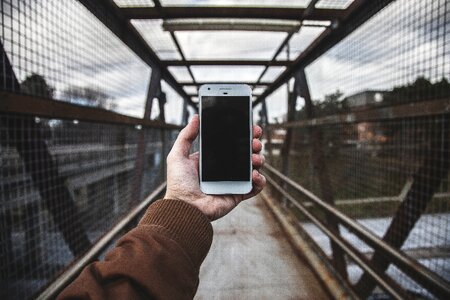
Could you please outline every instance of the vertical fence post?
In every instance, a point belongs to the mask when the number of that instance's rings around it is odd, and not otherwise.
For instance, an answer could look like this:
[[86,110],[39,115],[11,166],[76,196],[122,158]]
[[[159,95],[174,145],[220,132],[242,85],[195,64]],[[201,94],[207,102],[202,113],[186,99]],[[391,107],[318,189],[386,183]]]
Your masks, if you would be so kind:
[[[167,134],[168,130],[166,129],[161,129],[161,133],[162,151],[162,175],[164,179],[166,176],[166,166],[165,162],[168,150],[167,147]],[[158,101],[160,114],[159,116],[159,120],[164,123],[166,122],[165,119],[165,111],[166,95],[165,93],[161,91],[161,86],[159,86],[159,92]]]
[[[292,143],[293,135],[293,128],[286,128],[285,139],[281,151],[280,155],[281,163],[281,171],[284,175],[289,176],[289,164],[290,152]],[[287,116],[286,121],[289,122],[294,121],[295,117],[295,111],[297,96],[295,89],[292,93],[289,92],[289,88],[288,86],[287,112]],[[283,203],[285,206],[290,202],[283,196]],[[288,189],[287,183],[283,183],[283,188]]]
[[[285,139],[281,151],[282,169],[282,173],[287,176],[289,176],[289,157],[292,141],[292,128],[286,128]],[[295,117],[295,111],[297,96],[295,89],[292,93],[288,93],[288,98],[287,122],[294,121]]]
[[[325,156],[322,132],[319,127],[309,126],[309,132],[312,158],[314,167],[319,183],[323,200],[332,205],[334,205],[334,197],[330,179],[325,161]],[[315,117],[314,106],[312,102],[304,69],[301,69],[296,75],[295,85],[294,89],[297,89],[299,95],[304,98],[306,115],[309,120]],[[344,252],[333,242],[331,242],[333,265],[345,280],[347,279],[347,273]],[[329,228],[339,235],[339,225],[337,220],[331,215],[326,215],[326,221]]]
[[[142,128],[139,134],[137,148],[135,163],[133,183],[133,187],[132,196],[131,202],[139,202],[141,199],[141,192],[143,173],[143,165],[145,156],[146,144],[145,130]],[[148,88],[146,101],[143,119],[150,119],[152,108],[153,100],[157,95],[158,90],[160,82],[161,76],[160,70],[154,67],[152,70]]]
[[272,133],[270,128],[270,124],[268,116],[267,109],[266,99],[263,99],[262,104],[262,114],[264,117],[265,122],[264,122],[266,141],[268,155],[268,159],[271,164],[273,163],[273,154],[272,141],[271,136],[272,138]]
[[[431,131],[428,142],[428,146],[424,152],[424,159],[422,165],[414,175],[412,183],[404,198],[398,208],[389,226],[382,239],[393,247],[400,249],[406,240],[417,221],[424,212],[443,179],[448,175],[450,164],[450,160],[449,153],[450,149],[449,136],[450,131],[449,124],[449,115],[443,115],[435,119],[431,125]],[[365,272],[356,284],[355,289],[358,294],[361,298],[367,298],[371,293],[376,285],[375,281]],[[390,261],[386,260],[380,251],[375,251],[371,260],[373,266],[381,272],[385,272],[390,265]]]
[[184,99],[183,101],[182,118],[182,122],[181,122],[183,126],[186,126],[188,122],[189,116],[188,106],[188,102],[187,99]]

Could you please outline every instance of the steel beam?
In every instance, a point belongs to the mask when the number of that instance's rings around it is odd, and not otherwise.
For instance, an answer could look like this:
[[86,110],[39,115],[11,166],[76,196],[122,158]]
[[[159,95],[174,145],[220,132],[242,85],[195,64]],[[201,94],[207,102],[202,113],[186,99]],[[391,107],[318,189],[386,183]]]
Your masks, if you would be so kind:
[[[294,34],[299,31],[302,26],[302,22],[296,29],[289,32],[276,51],[271,60],[266,66],[259,76],[257,80],[257,82],[261,81],[261,80],[268,70],[268,69],[276,59],[283,49],[285,47],[289,48],[289,42]],[[308,17],[314,12],[316,3],[319,1],[317,0],[311,0],[307,7],[303,12],[300,19],[302,21],[306,19]],[[289,49],[287,52],[288,52],[289,55]],[[289,61],[289,56],[288,59]]]
[[[448,175],[450,164],[449,152],[450,150],[450,143],[448,138],[450,131],[449,115],[447,114],[428,121],[432,131],[428,136],[428,145],[423,146],[423,164],[413,176],[413,182],[393,217],[391,222],[382,239],[394,248],[401,249],[404,243],[413,229],[416,223],[425,211],[434,194],[438,189],[442,180],[446,179]],[[372,292],[376,284],[365,272],[356,284],[355,289],[359,296],[363,299],[367,298]],[[392,261],[386,259],[383,251],[376,249],[372,257],[371,262],[379,272],[385,273]],[[425,282],[424,286],[430,292],[440,299],[448,298],[450,293],[444,293],[438,290],[432,285]]]
[[[325,160],[324,146],[322,133],[318,127],[309,127],[309,133],[311,145],[311,155],[313,159],[314,168],[319,184],[323,200],[329,204],[335,206],[332,186]],[[307,118],[314,118],[315,114],[314,109],[314,105],[311,98],[309,88],[304,70],[301,70],[296,74],[294,90],[304,99]],[[344,252],[342,250],[335,242],[331,242],[332,253],[333,257],[332,258],[334,266],[343,278],[347,279],[348,275],[347,272]],[[326,214],[326,223],[329,229],[335,232],[336,235],[340,236],[339,223],[335,217],[331,214]],[[293,129],[287,129],[289,133]]]
[[260,83],[254,82],[211,82],[205,81],[201,82],[197,81],[196,83],[183,81],[185,82],[178,82],[183,86],[194,86],[198,87],[205,84],[233,84],[235,83],[246,84],[250,86],[267,86],[271,84],[271,82],[258,82]]
[[[265,90],[263,94],[254,101],[253,106],[258,105],[265,98],[276,90],[293,76],[299,70],[305,68],[323,54],[350,34],[356,29],[368,20],[384,7],[394,0],[355,0],[344,12],[342,16],[342,21],[336,22],[332,26],[328,28],[306,48],[288,68]],[[315,9],[312,14],[317,13]]]
[[[266,7],[207,7],[201,6],[189,7],[185,6],[181,7],[171,7],[165,6],[160,8],[156,7],[125,7],[120,9],[123,16],[128,19],[160,19],[164,18],[171,19],[187,19],[210,18],[226,18],[263,19],[298,20],[303,15],[306,10],[305,8]],[[345,15],[345,10],[329,9],[315,9],[313,13],[309,16],[308,20],[316,20],[320,21],[340,19]]]
[[274,124],[270,127],[279,128],[299,128],[313,126],[317,126],[339,124],[350,124],[362,122],[370,122],[383,121],[416,117],[423,117],[450,113],[450,99],[430,99],[419,102],[386,107],[377,107],[362,111],[356,111],[351,113],[334,115],[324,117],[314,118],[306,120],[301,120],[279,124]]
[[74,120],[101,123],[105,123],[138,126],[146,127],[172,129],[179,129],[181,126],[170,124],[165,124],[159,121],[152,121],[148,119],[141,119],[123,115],[110,111],[98,108],[78,105],[65,102],[32,96],[0,91],[0,112],[28,115],[35,117],[40,117],[52,119]]
[[[62,234],[65,242],[74,256],[80,255],[90,248],[91,244],[82,222],[82,217],[65,183],[65,178],[60,175],[57,160],[56,162],[50,152],[40,124],[35,122],[34,117],[27,115],[20,115],[12,113],[8,113],[7,117],[1,117],[0,127],[9,135],[8,139],[1,139],[1,144],[5,143],[9,146],[15,147],[23,161],[26,172],[30,175],[34,186],[39,192],[43,205],[48,211],[52,215],[54,223]],[[21,86],[16,76],[5,51],[2,44],[0,42],[0,52],[3,62],[0,66],[0,82],[6,82],[7,79],[10,84],[5,87],[16,93],[20,92]],[[2,93],[0,96],[0,113],[4,106],[11,103],[11,99],[3,97],[2,94],[15,95],[12,93]],[[23,102],[19,105],[29,109],[29,103]],[[5,263],[4,257],[0,257],[0,262]],[[27,212],[33,214],[38,212],[32,211]],[[15,106],[19,104],[15,101],[13,101]],[[7,262],[6,267],[11,262]]]
[[[179,60],[163,60],[162,63],[165,66],[262,66],[266,65],[270,63],[270,61],[262,60],[185,60],[187,61]],[[292,62],[284,60],[277,61],[273,61],[270,66],[287,66]]]
[[[252,31],[263,32],[267,31],[274,32],[290,32],[294,31],[297,32],[300,26],[300,21],[288,21],[284,20],[278,21],[272,20],[269,22],[266,20],[245,20],[237,21],[234,19],[216,19],[212,20],[194,19],[196,20],[188,19],[176,19],[174,20],[168,20],[164,21],[162,26],[165,31],[173,32],[178,31]],[[323,27],[323,24],[318,24],[316,20],[307,26]],[[328,23],[331,21],[319,21]]]
[[183,98],[188,99],[189,104],[196,108],[197,106],[190,99],[180,85],[173,76],[161,62],[157,55],[153,51],[138,32],[124,16],[122,12],[112,0],[79,0],[87,9],[127,46],[140,58],[153,69],[158,68],[160,69],[162,78]]
[[[273,167],[266,163],[265,169],[276,176],[278,179],[288,183],[291,187],[313,202],[319,208],[337,218],[341,224],[376,251],[382,252],[385,258],[393,263],[402,271],[415,281],[424,286],[433,287],[428,290],[439,298],[446,299],[450,292],[450,284],[446,280],[416,261],[412,259],[403,252],[393,247],[380,238],[371,231],[333,206],[327,203],[299,184],[288,177],[284,175]],[[285,190],[281,189],[279,191],[287,197],[289,196]],[[299,202],[293,203],[300,208]],[[308,209],[305,209],[304,213],[308,213]]]
[[[139,134],[139,138],[137,146],[137,150],[136,154],[134,171],[133,184],[133,188],[131,202],[136,203],[140,202],[141,196],[142,181],[144,166],[144,160],[146,144],[146,138],[145,131],[141,130]],[[154,69],[151,74],[149,82],[144,113],[143,120],[149,120],[152,112],[153,100],[157,95],[160,88],[161,76],[160,72],[156,69]]]
[[[301,202],[296,200],[292,195],[287,192],[285,188],[280,185],[270,176],[266,173],[264,173],[268,183],[283,196],[291,202],[293,206],[297,208],[300,212],[323,232],[335,244],[353,260],[361,268],[370,275],[372,279],[378,283],[393,299],[408,299],[408,294],[394,280],[382,273],[377,271],[367,258],[358,251],[356,247],[329,228],[328,224],[324,222],[314,214],[307,209]],[[320,273],[323,267],[323,263],[321,264],[313,265],[314,268],[319,268],[315,272]],[[348,299],[342,296],[336,299]],[[287,221],[283,219],[282,225],[284,228],[283,223]],[[304,253],[308,256],[308,253]]]
[[266,138],[268,157],[269,160],[272,164],[273,162],[272,160],[273,156],[273,151],[272,142],[271,138],[272,132],[269,125],[269,120],[268,116],[266,100],[264,99],[262,103],[262,114],[264,118],[264,130]]

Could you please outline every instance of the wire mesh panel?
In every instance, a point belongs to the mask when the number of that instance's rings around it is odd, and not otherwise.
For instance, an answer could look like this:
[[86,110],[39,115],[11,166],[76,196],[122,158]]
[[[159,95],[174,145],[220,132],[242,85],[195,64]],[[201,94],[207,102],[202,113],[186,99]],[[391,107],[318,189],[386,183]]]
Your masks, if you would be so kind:
[[[150,128],[146,126],[122,125],[113,119],[128,120],[125,116],[115,115],[103,110],[89,110],[100,116],[109,115],[113,123],[87,122],[75,118],[53,119],[24,114],[0,113],[0,299],[27,299],[37,294],[97,241],[149,194],[163,182],[165,157],[173,142],[178,130]],[[0,93],[9,101],[15,97],[37,103],[41,100],[51,111],[53,104],[40,98],[65,101],[75,104],[117,111],[142,118],[151,68],[141,60],[78,1],[24,1],[0,0],[1,29],[0,34]],[[169,101],[168,120],[176,122],[181,121],[181,106],[174,103],[177,99],[174,91],[170,90],[167,95]],[[67,110],[83,119],[82,109],[67,105]],[[25,97],[17,94],[27,94],[38,98]],[[143,153],[138,160],[137,153]]]
[[[449,23],[450,7],[447,1],[408,1],[398,0],[388,6],[305,69],[314,107],[315,118],[346,113],[340,121],[326,122],[320,126],[318,121],[292,127],[292,140],[288,157],[283,157],[283,149],[286,145],[286,129],[272,129],[271,140],[283,140],[283,145],[274,148],[272,165],[282,171],[284,160],[288,159],[287,175],[320,197],[327,198],[341,211],[356,220],[389,244],[399,249],[446,281],[450,281],[450,210],[449,171],[450,155],[449,116],[445,107],[431,115],[423,116],[434,105],[450,101]],[[341,225],[340,234],[366,256],[377,270],[390,276],[412,296],[435,298],[437,293],[412,279],[397,267],[389,264],[388,256],[372,248]],[[347,272],[356,292],[364,298],[382,292],[367,274],[347,257]],[[305,228],[328,255],[335,254],[326,235],[293,208]],[[285,185],[285,188],[325,222],[329,221],[329,216],[301,194]],[[300,94],[294,120],[305,120],[309,115]],[[358,114],[366,116],[367,120],[353,121]],[[404,113],[413,102],[417,109],[410,109],[406,117]],[[286,120],[284,113],[270,118]],[[267,107],[275,106],[275,100],[268,99]],[[278,98],[276,104],[287,100]],[[404,104],[403,108],[390,109]]]
[[3,50],[11,64],[17,79],[21,84],[20,88],[13,86],[13,79],[7,79],[0,81],[0,88],[66,101],[77,104],[99,107],[120,112],[124,114],[142,117],[151,69],[85,8],[82,4],[75,0],[63,1],[53,0],[49,1],[35,0],[1,0],[0,15],[1,20],[0,41]]
[[[144,133],[146,146],[143,163],[142,196],[154,190],[163,180],[163,155],[160,129],[140,128],[128,126],[34,118],[1,114],[0,119],[2,124],[0,153],[1,169],[0,179],[1,273],[2,299],[20,299],[29,297],[38,291],[64,269],[78,256],[82,254],[140,201],[131,197],[134,186],[136,154],[139,135]],[[174,134],[167,133],[167,149],[172,144]]]

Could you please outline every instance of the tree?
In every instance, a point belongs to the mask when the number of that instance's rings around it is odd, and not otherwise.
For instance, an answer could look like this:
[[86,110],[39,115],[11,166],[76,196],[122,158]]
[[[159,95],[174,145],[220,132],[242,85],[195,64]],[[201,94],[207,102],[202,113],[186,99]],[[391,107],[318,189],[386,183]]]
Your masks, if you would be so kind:
[[41,75],[34,73],[25,78],[25,79],[21,84],[21,90],[25,93],[30,94],[35,96],[39,96],[51,99],[53,98],[54,90],[50,85],[48,85],[44,77]]
[[447,79],[443,78],[439,81],[435,83],[431,83],[427,78],[421,76],[416,79],[413,83],[402,86],[394,87],[393,90],[385,95],[385,103],[388,105],[396,105],[406,103],[441,99],[450,97],[450,85]]
[[[339,90],[337,90],[333,93],[325,95],[323,101],[317,100],[313,100],[314,108],[314,112],[316,117],[320,117],[342,113],[349,111],[346,105],[342,100],[343,93]],[[296,120],[303,120],[307,118],[306,114],[305,107],[301,107],[303,108],[296,112]]]
[[88,87],[71,86],[64,91],[63,92],[63,97],[67,99],[69,102],[84,105],[102,108],[110,110],[114,109],[116,106],[114,102],[112,97],[100,90]]

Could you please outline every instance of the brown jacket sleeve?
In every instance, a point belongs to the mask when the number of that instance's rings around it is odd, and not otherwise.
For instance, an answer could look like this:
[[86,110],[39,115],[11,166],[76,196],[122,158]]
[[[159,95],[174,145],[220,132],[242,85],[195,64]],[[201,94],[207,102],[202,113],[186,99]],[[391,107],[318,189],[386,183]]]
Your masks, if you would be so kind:
[[58,299],[192,299],[198,287],[198,276],[200,266],[210,248],[212,240],[212,227],[209,220],[200,210],[180,200],[159,200],[150,206],[137,227],[126,234],[118,241],[116,247],[110,251],[102,262],[95,262],[87,266],[78,277],[59,295]]

